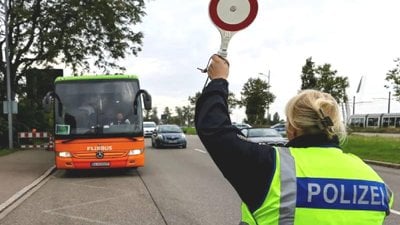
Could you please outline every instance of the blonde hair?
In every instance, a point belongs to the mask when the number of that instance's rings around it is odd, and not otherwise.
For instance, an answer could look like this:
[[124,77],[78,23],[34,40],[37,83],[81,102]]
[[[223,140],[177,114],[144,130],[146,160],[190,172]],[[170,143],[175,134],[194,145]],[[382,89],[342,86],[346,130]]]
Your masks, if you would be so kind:
[[[286,106],[287,125],[290,125],[297,130],[306,135],[309,134],[325,133],[330,140],[336,135],[337,135],[341,143],[346,139],[346,130],[344,125],[341,120],[341,116],[338,104],[334,98],[330,94],[315,90],[303,90],[289,101]],[[325,122],[327,117],[329,117],[333,124],[327,125]]]

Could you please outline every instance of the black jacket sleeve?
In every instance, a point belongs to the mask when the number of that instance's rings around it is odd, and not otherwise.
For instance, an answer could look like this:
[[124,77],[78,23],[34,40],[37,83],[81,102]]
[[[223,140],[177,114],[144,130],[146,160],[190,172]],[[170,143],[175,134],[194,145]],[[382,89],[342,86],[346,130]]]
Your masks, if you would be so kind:
[[203,144],[218,167],[225,177],[231,184],[237,192],[243,201],[249,208],[253,212],[261,206],[268,192],[271,181],[275,168],[275,152],[271,146],[252,143],[245,139],[239,129],[232,125],[230,120],[227,102],[228,90],[228,82],[223,79],[217,79],[210,82],[201,95],[196,104],[195,119],[195,125],[199,136]]

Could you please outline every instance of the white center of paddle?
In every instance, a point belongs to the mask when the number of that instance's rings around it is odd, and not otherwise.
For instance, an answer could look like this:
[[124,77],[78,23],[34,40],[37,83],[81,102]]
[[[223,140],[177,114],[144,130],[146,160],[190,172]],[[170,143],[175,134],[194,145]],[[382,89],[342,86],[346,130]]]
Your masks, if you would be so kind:
[[231,25],[239,24],[245,20],[249,15],[250,11],[250,4],[248,0],[222,0],[218,2],[217,9],[217,13],[219,18],[224,22],[228,24],[233,24]]

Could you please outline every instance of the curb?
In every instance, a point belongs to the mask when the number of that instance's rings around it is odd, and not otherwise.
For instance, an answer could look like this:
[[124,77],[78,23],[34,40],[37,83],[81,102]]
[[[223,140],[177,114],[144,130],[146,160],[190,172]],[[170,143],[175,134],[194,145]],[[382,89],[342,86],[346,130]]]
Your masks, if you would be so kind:
[[0,206],[0,214],[11,205],[21,198],[23,196],[29,191],[33,189],[35,187],[42,181],[47,177],[56,169],[55,165],[54,165],[42,174],[40,177],[35,180],[30,184],[25,187],[16,193],[11,197],[3,203]]
[[400,164],[391,163],[378,161],[373,160],[363,159],[363,161],[369,164],[371,164],[381,166],[387,167],[391,168],[400,169]]

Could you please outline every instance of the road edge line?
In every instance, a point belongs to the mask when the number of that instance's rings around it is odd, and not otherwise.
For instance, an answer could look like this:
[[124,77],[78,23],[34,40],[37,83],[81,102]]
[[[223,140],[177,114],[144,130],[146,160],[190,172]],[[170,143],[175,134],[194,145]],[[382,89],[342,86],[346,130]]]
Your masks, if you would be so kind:
[[18,200],[24,195],[31,190],[47,177],[56,169],[55,165],[53,165],[53,166],[44,172],[40,177],[35,180],[30,184],[26,186],[22,189],[16,193],[7,200],[0,205],[0,214],[4,212],[7,208]]
[[201,149],[195,148],[196,149],[192,149],[194,150],[202,153],[205,154],[208,152],[206,151]]
[[363,161],[369,164],[377,165],[380,166],[389,167],[391,168],[400,169],[400,164],[391,163],[379,161],[366,159],[363,159]]
[[396,215],[400,216],[400,212],[392,209],[391,208],[390,212]]

